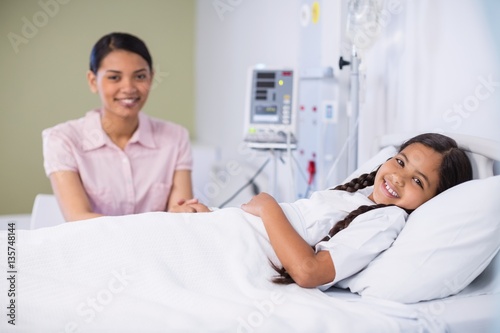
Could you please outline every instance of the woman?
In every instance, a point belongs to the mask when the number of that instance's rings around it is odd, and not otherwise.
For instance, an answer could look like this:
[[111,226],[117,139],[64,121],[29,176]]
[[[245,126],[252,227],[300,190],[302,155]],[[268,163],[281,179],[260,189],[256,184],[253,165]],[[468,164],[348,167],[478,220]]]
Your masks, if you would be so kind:
[[195,212],[194,208],[183,203],[193,197],[191,176],[192,160],[188,131],[179,125],[150,117],[141,112],[147,100],[154,76],[152,59],[144,42],[135,36],[124,33],[112,33],[102,37],[93,47],[90,57],[90,68],[87,78],[91,91],[98,94],[101,100],[101,107],[90,111],[82,118],[66,122],[43,131],[44,166],[66,221],[82,220],[103,215],[122,215],[152,211]]

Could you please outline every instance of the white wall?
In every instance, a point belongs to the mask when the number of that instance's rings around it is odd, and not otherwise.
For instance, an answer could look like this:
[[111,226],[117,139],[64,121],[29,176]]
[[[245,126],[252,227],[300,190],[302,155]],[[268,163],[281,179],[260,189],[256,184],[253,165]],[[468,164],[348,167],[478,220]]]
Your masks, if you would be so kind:
[[[498,38],[494,35],[499,26],[491,18],[500,16],[499,5],[493,5],[497,1],[457,0],[407,0],[402,2],[402,11],[391,14],[381,28],[381,34],[374,46],[366,52],[364,63],[366,93],[362,107],[361,138],[361,147],[369,147],[375,137],[385,133],[407,133],[425,131],[438,131],[462,133],[500,141],[500,70]],[[367,159],[374,150],[363,149],[361,160]]]
[[[255,169],[245,171],[248,165],[259,167],[266,157],[255,156],[253,152],[243,150],[243,120],[247,83],[247,69],[259,63],[270,65],[296,66],[298,59],[299,33],[299,0],[288,0],[270,1],[264,0],[216,1],[198,0],[197,7],[196,51],[196,114],[197,142],[217,148],[217,159],[222,165],[222,169],[231,169],[232,164],[226,167],[227,163],[236,161],[236,170],[229,180],[225,178],[219,181],[210,176],[208,188],[194,188],[201,198],[217,206],[239,186],[245,183],[249,176]],[[220,193],[215,193],[214,186],[219,184]]]
[[[291,65],[297,65],[298,43],[298,10],[299,0],[268,1],[264,0],[240,1],[219,1],[232,9],[226,12],[214,5],[216,1],[199,0],[197,8],[196,47],[196,106],[197,114],[196,118],[198,139],[204,143],[223,147],[223,154],[233,155],[242,137],[243,131],[243,118],[246,88],[246,77],[248,68],[258,63]],[[238,3],[235,7],[228,3]]]

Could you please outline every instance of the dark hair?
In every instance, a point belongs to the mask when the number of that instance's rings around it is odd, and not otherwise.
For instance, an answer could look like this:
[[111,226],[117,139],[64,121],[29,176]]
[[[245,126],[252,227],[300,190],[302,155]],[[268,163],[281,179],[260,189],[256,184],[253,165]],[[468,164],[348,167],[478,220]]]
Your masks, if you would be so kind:
[[130,34],[114,32],[101,37],[96,43],[92,49],[90,56],[90,69],[95,75],[97,72],[103,59],[110,53],[115,50],[123,50],[137,54],[143,58],[148,64],[151,71],[153,69],[152,58],[145,43],[137,37]]
[[[458,147],[456,141],[449,137],[435,133],[425,133],[414,137],[408,140],[401,145],[398,151],[400,152],[410,145],[415,143],[419,143],[431,148],[442,155],[442,160],[439,172],[439,182],[435,196],[436,195],[452,187],[461,183],[472,179],[472,167],[470,161],[464,151]],[[340,231],[348,227],[353,220],[359,215],[374,209],[390,206],[383,204],[377,204],[373,205],[364,205],[359,207],[333,226],[327,235],[316,243],[327,241]],[[370,173],[363,174],[342,185],[339,185],[332,190],[341,190],[349,192],[356,192],[357,190],[365,188],[374,184],[375,177],[380,167]],[[271,262],[272,267],[280,274],[273,278],[273,282],[280,284],[287,284],[294,283],[293,279],[286,271],[284,267],[278,267]],[[406,212],[411,213],[411,211]]]
[[439,172],[439,178],[440,180],[437,189],[436,195],[458,184],[472,179],[473,175],[471,163],[465,152],[460,148],[458,146],[455,140],[447,136],[436,133],[425,133],[414,137],[402,144],[399,151],[401,151],[411,144],[416,143],[420,143],[431,148],[442,155],[442,160]]

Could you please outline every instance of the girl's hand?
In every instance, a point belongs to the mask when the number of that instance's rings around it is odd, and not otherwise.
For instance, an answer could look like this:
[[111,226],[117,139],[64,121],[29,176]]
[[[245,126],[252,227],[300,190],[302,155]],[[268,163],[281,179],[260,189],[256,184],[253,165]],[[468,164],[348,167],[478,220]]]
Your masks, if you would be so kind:
[[266,193],[260,193],[252,198],[248,203],[241,205],[241,208],[246,212],[256,216],[261,217],[265,210],[269,208],[278,207],[278,204],[274,198],[270,195]]

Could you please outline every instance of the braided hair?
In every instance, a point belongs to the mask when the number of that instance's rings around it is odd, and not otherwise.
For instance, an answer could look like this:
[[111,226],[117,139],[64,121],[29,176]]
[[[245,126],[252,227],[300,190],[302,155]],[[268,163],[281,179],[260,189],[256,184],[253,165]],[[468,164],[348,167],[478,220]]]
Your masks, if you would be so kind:
[[[340,231],[348,227],[353,220],[358,216],[371,210],[390,206],[385,204],[377,204],[373,205],[363,205],[351,212],[343,219],[336,223],[330,230],[327,235],[316,243],[313,247],[313,250],[319,242],[327,241]],[[375,180],[375,176],[378,170],[378,168],[370,173],[366,173],[359,176],[344,184],[336,186],[333,190],[340,190],[352,193],[373,185]],[[295,283],[293,279],[283,267],[277,267],[274,263],[270,262],[271,265],[279,275],[272,279],[273,282],[279,284],[288,284]]]
[[[436,133],[424,133],[408,140],[400,146],[399,151],[400,152],[413,143],[420,143],[431,148],[442,155],[441,165],[439,171],[439,183],[436,191],[436,195],[458,184],[472,179],[472,167],[470,161],[465,153],[452,138]],[[348,227],[353,220],[358,216],[371,210],[386,207],[392,205],[378,204],[372,205],[362,205],[350,213],[343,219],[335,224],[330,230],[327,235],[316,243],[313,248],[320,242],[327,241],[340,231]],[[352,193],[370,186],[374,185],[375,177],[379,168],[374,171],[363,174],[344,184],[336,186],[333,190],[343,190]],[[295,283],[293,279],[283,267],[279,267],[270,261],[271,265],[279,275],[274,277],[272,281],[278,284],[288,284]],[[409,215],[413,211],[406,210]]]

